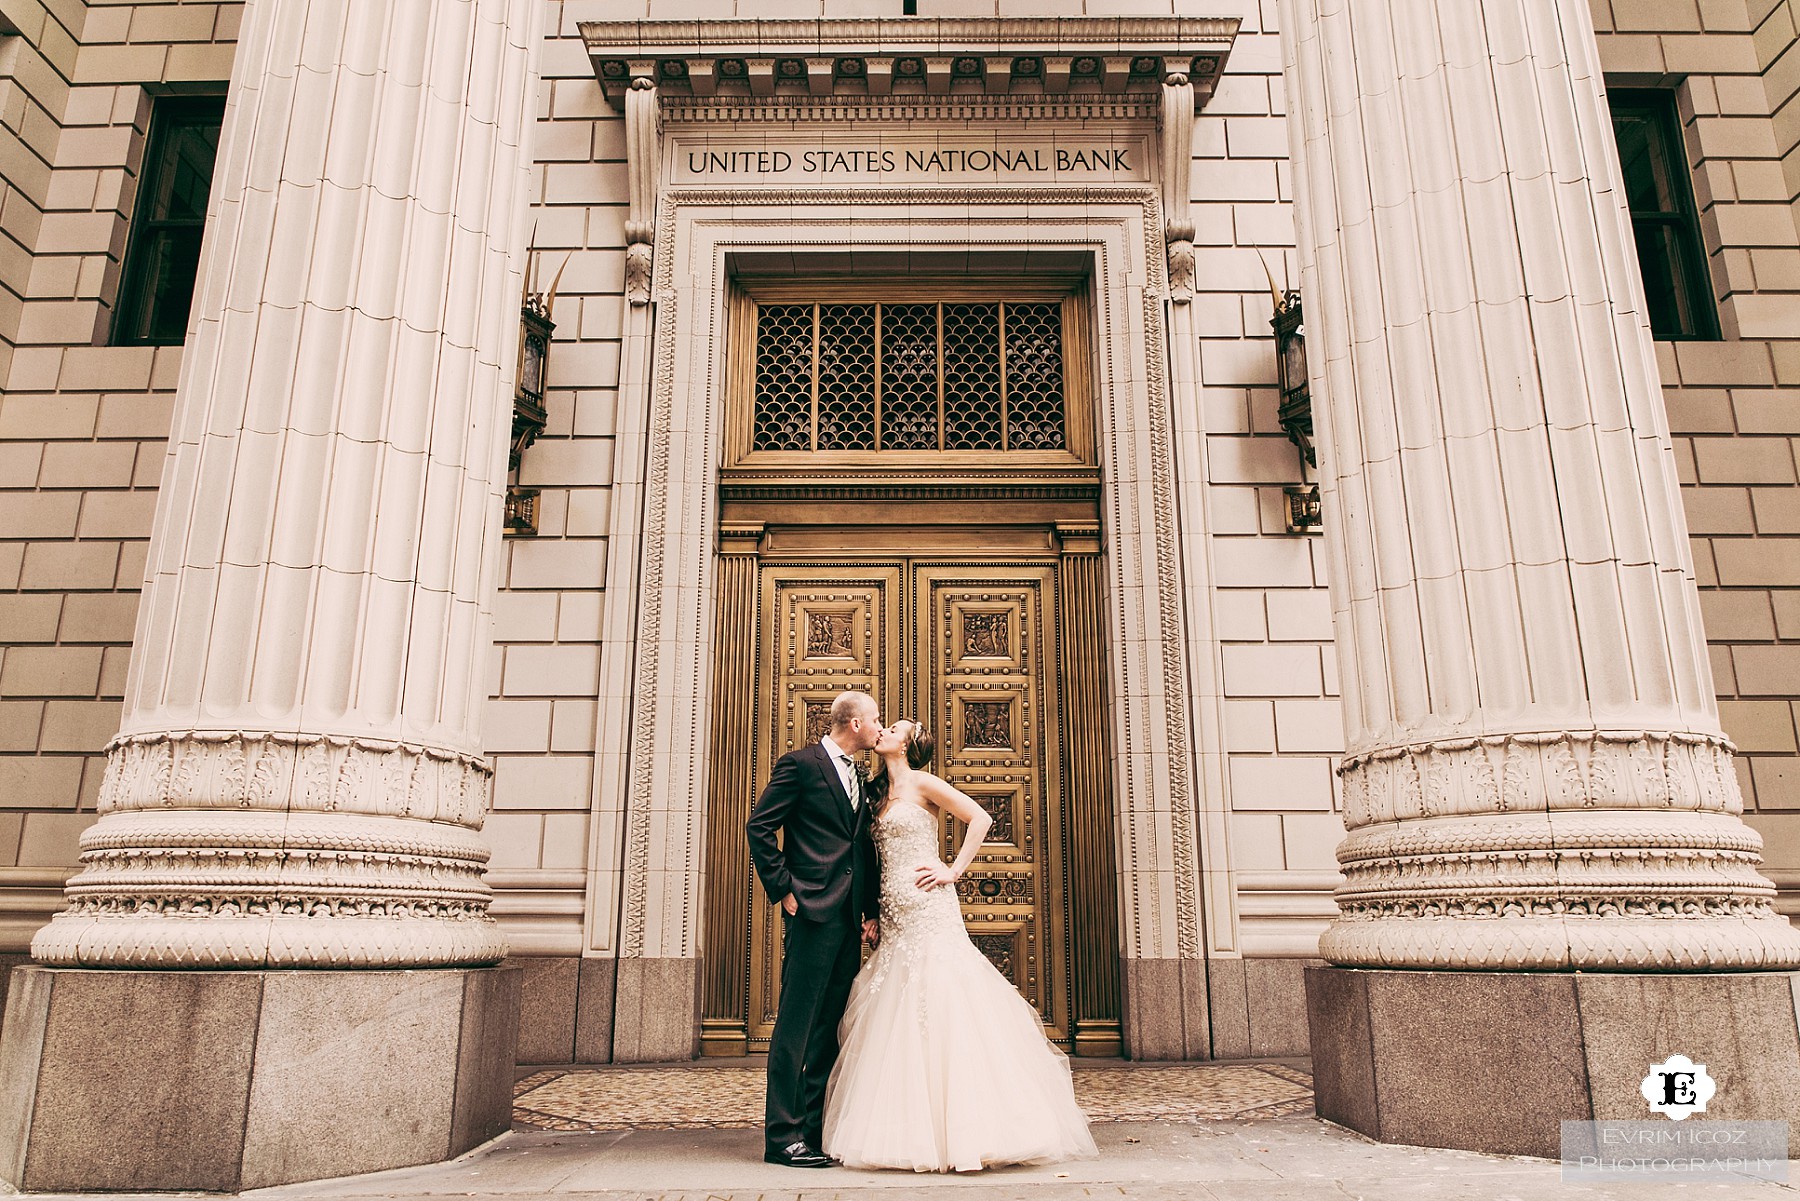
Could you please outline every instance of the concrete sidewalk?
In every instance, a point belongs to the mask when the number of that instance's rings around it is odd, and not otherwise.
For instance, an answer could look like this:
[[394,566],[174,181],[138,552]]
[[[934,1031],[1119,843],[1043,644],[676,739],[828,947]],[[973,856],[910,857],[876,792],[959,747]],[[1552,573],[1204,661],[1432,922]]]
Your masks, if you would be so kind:
[[451,1163],[244,1193],[261,1201],[343,1201],[463,1197],[587,1201],[829,1201],[835,1199],[985,1201],[1070,1201],[1093,1198],[1128,1198],[1146,1201],[1554,1201],[1565,1198],[1659,1201],[1663,1198],[1722,1199],[1795,1198],[1800,1187],[1763,1183],[1562,1185],[1559,1165],[1550,1162],[1377,1145],[1313,1118],[1293,1117],[1251,1122],[1104,1122],[1093,1126],[1101,1152],[1099,1160],[951,1177],[782,1168],[761,1163],[761,1131],[742,1128],[567,1133],[519,1130]]

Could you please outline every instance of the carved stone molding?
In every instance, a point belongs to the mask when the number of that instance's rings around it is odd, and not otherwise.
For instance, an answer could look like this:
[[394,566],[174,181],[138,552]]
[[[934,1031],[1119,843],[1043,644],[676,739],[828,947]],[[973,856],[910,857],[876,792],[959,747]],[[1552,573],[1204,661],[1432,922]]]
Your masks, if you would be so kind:
[[491,770],[484,760],[463,753],[409,743],[326,735],[298,735],[279,732],[187,731],[120,735],[110,742],[97,810],[104,814],[117,810],[222,808],[273,811],[335,811],[388,815],[481,829],[488,802]]
[[110,745],[99,807],[106,819],[82,834],[79,872],[67,885],[68,908],[40,932],[31,945],[38,962],[87,966],[385,966],[470,965],[497,961],[505,947],[487,913],[491,893],[481,876],[489,853],[478,832],[486,812],[490,772],[485,762],[465,754],[400,742],[267,732],[187,731],[118,736]]
[[[769,246],[794,251],[924,237],[936,208],[961,225],[963,206],[988,213],[1010,202],[1048,206],[1032,244],[1049,252],[1075,246],[1092,258],[1100,309],[1095,356],[1108,396],[1102,407],[1103,502],[1117,527],[1133,531],[1096,570],[1093,586],[1115,645],[1136,645],[1107,696],[1118,741],[1154,748],[1154,756],[1114,756],[1112,792],[1118,799],[1119,875],[1127,956],[1197,958],[1203,954],[1199,850],[1186,705],[1188,692],[1172,414],[1163,334],[1166,230],[1157,191],[1147,185],[941,186],[905,185],[893,187],[665,187],[660,194],[651,359],[642,378],[643,472],[640,507],[628,520],[642,540],[627,587],[639,603],[630,638],[634,663],[629,704],[622,703],[619,844],[609,849],[622,874],[616,927],[623,958],[693,953],[698,888],[661,864],[695,863],[704,797],[687,765],[708,755],[683,717],[688,697],[704,695],[709,659],[692,653],[688,633],[712,618],[712,558],[694,558],[694,544],[676,538],[675,512],[706,512],[719,481],[702,435],[717,419],[718,365],[693,331],[713,328],[707,289],[692,292],[699,309],[684,312],[674,288],[674,262]],[[827,205],[856,213],[794,224],[784,208]],[[1171,842],[1148,847],[1140,837],[1151,826],[1171,830]],[[1128,277],[1144,281],[1142,305],[1122,283]],[[687,431],[690,453],[676,458],[676,430]],[[992,238],[1013,237],[998,220]],[[971,246],[990,235],[976,228]]]
[[947,123],[959,122],[996,123],[1156,120],[1160,112],[1161,98],[1153,92],[1118,95],[1090,94],[1066,97],[958,95],[951,96],[903,95],[858,98],[845,96],[776,98],[770,99],[660,95],[664,123],[672,126],[739,125],[750,123],[867,125],[924,122]]
[[788,19],[683,21],[625,20],[582,22],[579,27],[604,94],[615,105],[636,79],[648,79],[680,96],[760,99],[976,94],[1058,97],[1069,93],[1114,96],[1153,91],[1167,72],[1180,71],[1195,78],[1197,100],[1208,94],[1222,73],[1240,23],[1237,18],[1179,17],[1024,17],[1018,18]]
[[1762,839],[1735,815],[1742,810],[1728,742],[1688,732],[1587,731],[1520,734],[1387,749],[1350,758],[1343,768],[1346,821],[1352,830],[1337,854],[1346,879],[1335,893],[1342,914],[1321,939],[1321,953],[1334,962],[1375,966],[1616,970],[1786,968],[1800,965],[1800,937],[1772,907],[1775,887],[1758,873]]
[[649,303],[651,285],[657,186],[661,160],[657,90],[653,79],[633,78],[626,96],[625,117],[629,209],[625,229],[626,240],[625,289],[628,302],[635,306]]
[[[1173,431],[1169,409],[1170,397],[1162,354],[1146,354],[1150,473],[1157,587],[1155,599],[1161,636],[1160,641],[1171,833],[1178,877],[1175,890],[1177,945],[1181,959],[1196,959],[1203,956],[1197,887],[1200,861],[1196,835],[1196,819],[1190,785],[1187,712],[1187,677],[1182,630],[1181,556],[1177,541]],[[1164,347],[1163,304],[1147,289],[1143,297],[1143,320],[1147,346]]]
[[214,967],[470,965],[495,962],[506,950],[487,909],[492,894],[481,876],[489,853],[478,832],[465,826],[343,812],[289,812],[158,809],[120,812],[82,835],[81,870],[65,887],[69,906],[33,939],[32,953],[39,962],[68,966],[209,966]]
[[968,501],[991,500],[1091,500],[1101,489],[1098,473],[1085,468],[1031,478],[982,477],[973,475],[959,479],[942,473],[896,472],[873,481],[864,475],[835,478],[823,471],[798,478],[792,473],[747,471],[739,469],[721,473],[720,494],[724,500],[897,500]]
[[[645,495],[646,513],[643,528],[641,605],[638,616],[640,650],[633,703],[634,725],[630,765],[630,801],[627,817],[624,913],[619,951],[622,958],[644,958],[649,898],[650,814],[646,805],[654,787],[660,663],[668,518],[677,313],[671,303],[656,309]],[[665,297],[673,294],[671,255],[664,254],[656,268],[656,290]],[[665,199],[659,230],[664,246],[673,245],[673,205]]]
[[1722,738],[1682,731],[1639,730],[1516,733],[1386,748],[1347,756],[1341,767],[1346,822],[1352,829],[1370,823],[1463,813],[1482,814],[1536,809],[1681,809],[1739,813],[1743,806],[1731,760],[1733,746]]

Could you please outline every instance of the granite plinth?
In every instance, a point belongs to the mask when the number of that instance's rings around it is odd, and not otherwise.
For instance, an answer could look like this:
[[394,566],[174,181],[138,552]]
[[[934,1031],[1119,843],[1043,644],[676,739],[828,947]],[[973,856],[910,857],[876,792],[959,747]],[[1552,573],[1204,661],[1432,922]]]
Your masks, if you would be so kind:
[[175,1190],[235,1191],[434,1162],[460,1154],[508,1130],[519,1013],[519,970],[514,968],[383,971],[138,971],[28,967],[15,969],[0,1041],[0,1180],[28,1191]]
[[1562,1120],[1653,1119],[1638,1088],[1652,1065],[1678,1053],[1704,1064],[1719,1086],[1703,1117],[1728,1120],[1800,1120],[1800,1028],[1795,1007],[1800,972],[1661,974],[1383,970],[1309,966],[1305,983],[1318,1115],[1382,1142],[1552,1158],[1559,1156]]

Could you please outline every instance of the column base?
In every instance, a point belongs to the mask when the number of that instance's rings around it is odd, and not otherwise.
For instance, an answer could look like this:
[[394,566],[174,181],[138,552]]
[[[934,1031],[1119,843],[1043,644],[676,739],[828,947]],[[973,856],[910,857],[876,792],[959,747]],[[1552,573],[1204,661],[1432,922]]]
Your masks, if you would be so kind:
[[457,1155],[509,1129],[520,992],[518,968],[375,971],[129,971],[27,967],[14,970],[0,1042],[0,1179],[24,1191],[236,1191],[427,1163]]
[[1706,1066],[1719,1088],[1701,1118],[1800,1121],[1800,1035],[1795,1007],[1800,973],[1635,974],[1550,972],[1402,971],[1309,966],[1305,978],[1318,1115],[1383,1142],[1557,1158],[1562,1120],[1656,1120],[1638,1089],[1652,1065],[1678,1053]]

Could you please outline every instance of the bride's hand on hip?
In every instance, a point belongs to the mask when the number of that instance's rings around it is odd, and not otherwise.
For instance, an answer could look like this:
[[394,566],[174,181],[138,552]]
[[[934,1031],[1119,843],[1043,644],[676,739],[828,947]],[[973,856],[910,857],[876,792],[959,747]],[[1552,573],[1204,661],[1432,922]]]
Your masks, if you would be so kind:
[[941,864],[924,864],[916,868],[915,877],[917,887],[922,890],[931,890],[943,885],[953,884],[959,876],[949,868]]

